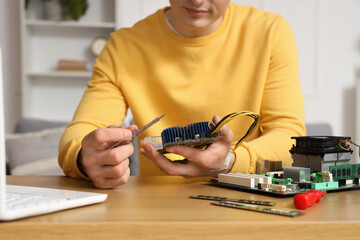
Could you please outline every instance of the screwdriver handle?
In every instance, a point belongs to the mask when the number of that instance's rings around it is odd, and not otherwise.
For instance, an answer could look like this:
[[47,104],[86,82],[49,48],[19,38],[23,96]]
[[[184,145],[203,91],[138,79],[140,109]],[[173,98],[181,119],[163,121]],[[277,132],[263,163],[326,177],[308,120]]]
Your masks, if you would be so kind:
[[297,209],[305,209],[309,207],[310,207],[316,203],[320,202],[322,196],[326,194],[326,191],[312,190],[309,191],[309,192],[297,194],[294,198],[294,204]]

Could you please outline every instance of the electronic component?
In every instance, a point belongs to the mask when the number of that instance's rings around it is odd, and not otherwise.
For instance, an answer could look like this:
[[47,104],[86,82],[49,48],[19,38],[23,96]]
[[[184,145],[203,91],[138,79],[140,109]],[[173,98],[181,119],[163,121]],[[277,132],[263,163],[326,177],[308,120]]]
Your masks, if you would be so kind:
[[258,159],[256,165],[256,173],[259,174],[266,172],[269,172],[282,171],[282,161],[275,161]]
[[298,167],[284,167],[283,172],[283,177],[286,178],[290,178],[294,181],[296,182],[309,181],[310,179],[310,168]]
[[285,216],[293,217],[301,215],[301,213],[296,211],[290,211],[278,209],[270,208],[271,206],[275,206],[275,202],[266,201],[262,201],[243,199],[236,199],[224,197],[211,196],[205,195],[193,195],[188,197],[195,199],[210,200],[215,201],[217,202],[212,202],[210,203],[214,205],[228,207],[240,209],[260,212],[273,214]]
[[211,122],[197,122],[199,123],[186,124],[188,125],[168,128],[162,131],[161,136],[149,137],[143,139],[143,141],[152,143],[160,153],[166,154],[166,147],[180,145],[184,145],[192,147],[202,148],[207,146],[215,141],[221,137],[220,131],[210,135],[210,131],[215,125]]
[[300,189],[311,189],[311,186],[312,182],[301,182],[297,184]]
[[[344,178],[331,181],[332,180],[331,173],[327,172],[318,173],[313,173],[312,176],[323,176],[314,180],[308,181],[292,182],[289,185],[289,179],[283,179],[283,181],[276,181],[279,180],[267,176],[254,174],[236,173],[219,174],[218,178],[214,178],[206,181],[213,184],[221,186],[255,193],[285,197],[295,196],[297,194],[306,192],[310,190],[325,190],[329,192],[339,191],[343,190],[356,189],[360,190],[359,178],[355,176],[349,180]],[[265,182],[267,181],[258,179],[262,177],[267,177],[271,179],[270,182]],[[354,168],[359,167],[360,164],[353,164]]]
[[327,171],[323,171],[322,173],[321,171],[322,177],[322,181],[325,182],[333,182],[333,174]]
[[280,184],[269,184],[268,189],[272,191],[285,192],[287,189],[286,185]]
[[211,131],[215,126],[212,122],[197,122],[199,123],[186,124],[188,125],[168,128],[163,130],[161,134],[162,143],[163,145],[161,149],[157,150],[165,154],[165,148],[170,146],[181,145],[186,145],[192,147],[196,147],[200,148],[208,145],[220,138],[221,136],[220,131],[212,134]]
[[290,217],[296,217],[302,215],[302,212],[284,210],[266,207],[264,206],[253,205],[236,202],[226,201],[220,201],[218,202],[211,202],[211,204],[219,206],[222,206],[227,207],[240,209],[254,211],[265,213],[273,214],[278,215]]
[[328,153],[353,152],[344,142],[351,140],[351,137],[337,136],[305,136],[301,137],[291,137],[296,140],[296,144],[291,148],[290,153],[299,153],[316,155]]
[[289,185],[291,184],[293,180],[290,178],[286,178],[282,179],[278,178],[272,178],[272,183],[275,184]]
[[330,166],[329,169],[329,173],[330,171],[332,175],[334,180],[343,179],[350,179],[359,178],[360,176],[360,164],[345,164],[347,165]]
[[214,179],[211,180],[212,183],[218,183],[218,185],[222,185],[231,187],[233,186],[237,188],[244,189],[250,189],[258,191],[281,193],[290,193],[294,194],[294,192],[299,192],[299,188],[296,184],[291,184],[292,180],[290,179],[278,179],[281,183],[278,182],[274,183],[273,178],[268,176],[255,174],[237,173],[229,173],[225,174],[218,174],[218,178],[216,180]]
[[318,190],[325,190],[338,189],[339,187],[339,182],[335,181],[336,182],[327,182],[315,183],[311,183],[311,189]]
[[[231,188],[263,194],[285,197],[293,196],[299,193],[307,192],[310,190],[325,190],[330,192],[353,189],[360,190],[359,180],[360,176],[360,164],[348,164],[348,154],[353,154],[350,148],[350,144],[360,147],[348,137],[295,137],[297,145],[292,147],[291,152],[294,160],[293,167],[285,167],[282,175],[280,171],[278,174],[272,173],[264,175],[272,177],[272,184],[257,179],[264,174],[258,175],[254,174],[242,175],[238,173],[219,174],[217,179],[212,179],[208,182],[218,185]],[[262,162],[267,163],[265,160]]]
[[193,195],[188,197],[195,199],[211,200],[214,201],[226,201],[237,202],[242,203],[259,205],[268,206],[275,206],[275,203],[273,202],[267,201],[263,201],[244,199],[236,199],[224,197],[211,196],[205,195]]
[[205,149],[209,145],[221,137],[220,130],[223,126],[231,120],[237,117],[242,116],[246,116],[250,117],[254,119],[254,121],[249,128],[245,134],[231,149],[230,153],[234,153],[235,149],[241,144],[244,139],[254,132],[259,122],[259,114],[243,111],[245,112],[235,112],[227,115],[223,118],[215,125],[211,122],[203,122],[191,123],[184,126],[177,126],[165,129],[161,132],[161,136],[146,137],[142,140],[153,144],[158,151],[164,154],[166,153],[166,147],[180,145],[184,145],[192,147],[196,147],[201,149]]
[[266,176],[254,174],[238,173],[228,173],[226,174],[218,174],[218,181],[220,182],[238,185],[251,188],[256,188],[254,187],[259,185],[257,184],[266,183],[271,184],[272,182],[272,178]]
[[301,167],[310,168],[311,172],[329,171],[329,166],[332,166],[344,164],[348,164],[351,158],[353,152],[348,145],[349,143],[353,143],[350,137],[334,136],[308,136],[304,137],[291,137],[296,140],[296,145],[293,145],[290,152],[294,161],[293,166]]

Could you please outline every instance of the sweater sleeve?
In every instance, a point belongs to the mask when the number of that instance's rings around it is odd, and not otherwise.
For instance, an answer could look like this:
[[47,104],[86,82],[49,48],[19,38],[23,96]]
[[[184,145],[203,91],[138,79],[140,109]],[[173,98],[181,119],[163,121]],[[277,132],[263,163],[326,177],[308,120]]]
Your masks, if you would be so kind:
[[93,68],[93,74],[91,80],[87,83],[87,88],[76,111],[72,121],[65,131],[60,141],[58,158],[59,164],[62,168],[65,174],[72,177],[88,179],[79,169],[77,163],[78,154],[81,149],[81,143],[83,138],[92,131],[98,128],[103,128],[113,124],[121,125],[126,113],[127,105],[120,88],[115,81],[120,74],[118,65],[115,57],[117,53],[116,41],[113,34],[112,37],[108,42],[104,49],[96,61]]
[[236,160],[231,172],[247,172],[254,173],[256,170],[256,161],[262,159],[275,160],[279,160],[283,161],[283,166],[291,166],[292,161],[289,151],[293,143],[291,137],[305,135],[304,114],[304,106],[298,74],[298,69],[297,50],[295,40],[291,29],[288,23],[280,16],[273,26],[273,31],[269,32],[270,42],[270,56],[267,76],[262,97],[260,113],[260,136],[242,144],[236,151]]

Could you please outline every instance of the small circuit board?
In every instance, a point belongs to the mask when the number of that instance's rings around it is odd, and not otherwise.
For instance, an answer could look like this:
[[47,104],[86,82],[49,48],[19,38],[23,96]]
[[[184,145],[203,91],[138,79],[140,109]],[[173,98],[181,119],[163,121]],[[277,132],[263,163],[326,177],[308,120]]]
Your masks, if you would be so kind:
[[293,197],[297,194],[299,193],[303,193],[309,191],[309,189],[299,189],[294,191],[288,192],[282,192],[277,190],[273,190],[261,189],[257,187],[248,187],[241,185],[231,183],[223,182],[219,182],[217,177],[209,180],[204,180],[207,182],[220,187],[223,187],[237,190],[247,192],[259,194],[272,196],[277,197]]
[[299,216],[303,213],[297,211],[287,210],[272,208],[275,204],[274,202],[245,199],[238,199],[223,197],[203,195],[193,195],[188,197],[195,199],[208,200],[214,201],[210,204],[214,205],[233,208],[245,210],[254,211],[271,214],[280,215],[282,216],[293,217]]
[[358,147],[360,146],[352,141],[350,137],[323,136],[292,137],[297,141],[290,150],[293,160],[293,166],[283,168],[280,161],[261,160],[257,161],[256,168],[257,174],[237,173],[218,174],[218,177],[207,181],[213,184],[224,187],[232,188],[244,191],[280,197],[290,197],[300,193],[304,193],[313,190],[332,192],[348,190],[360,190],[359,177],[360,179],[360,164],[353,164],[349,163],[353,152],[350,147],[350,143]]
[[189,197],[195,199],[209,200],[214,201],[226,201],[237,202],[241,203],[258,205],[269,206],[275,206],[275,204],[274,202],[266,201],[262,201],[246,199],[238,199],[223,197],[214,196],[202,195],[193,195]]
[[164,154],[167,153],[166,148],[166,147],[184,145],[182,146],[187,146],[195,148],[202,148],[207,146],[219,139],[222,135],[218,134],[214,135],[200,137],[200,135],[196,136],[196,138],[194,139],[184,139],[186,140],[180,139],[175,141],[164,144],[163,144],[160,136],[148,137],[143,140],[144,141],[152,143],[160,153]]
[[190,123],[183,126],[176,126],[164,129],[161,133],[161,136],[157,136],[147,137],[141,141],[146,142],[153,144],[158,151],[163,154],[167,154],[166,147],[182,145],[197,148],[204,150],[208,146],[222,137],[220,130],[225,124],[234,119],[238,117],[245,116],[252,118],[254,120],[243,137],[232,147],[231,152],[234,152],[239,145],[251,134],[254,132],[259,123],[260,115],[252,112],[242,111],[244,112],[234,112],[227,115],[220,120],[216,125],[210,121]]
[[302,215],[302,213],[297,211],[286,210],[271,208],[270,207],[254,205],[228,201],[221,201],[217,202],[211,202],[212,205],[234,208],[239,209],[253,211],[265,213],[278,215],[290,217],[296,217]]
[[211,133],[211,130],[216,126],[211,122],[197,122],[199,123],[194,123],[183,126],[178,126],[165,129],[162,131],[161,136],[148,137],[143,140],[144,141],[152,143],[160,153],[164,154],[168,152],[165,151],[166,147],[174,146],[183,145],[196,148],[200,148],[205,147],[209,145],[217,140],[222,136],[220,133],[221,132]]
[[[322,172],[318,173],[309,174],[309,178],[306,180],[301,179],[294,182],[291,178],[280,179],[282,178],[274,178],[273,176],[264,174],[263,175],[257,174],[236,173],[220,174],[219,173],[218,178],[214,178],[206,181],[212,184],[223,187],[254,193],[279,197],[292,197],[297,194],[307,192],[310,190],[318,190],[330,192],[334,192],[348,190],[360,190],[359,178],[357,177],[346,179],[337,175],[336,180],[332,178],[332,173],[330,179],[320,177],[325,174]],[[337,174],[339,173],[338,169],[341,169],[341,173],[352,175],[347,169],[360,168],[360,164],[349,164],[339,167],[335,167]],[[298,175],[304,176],[302,172],[303,168],[290,167],[288,168],[284,168],[286,172],[295,170],[298,171]],[[330,172],[325,172],[328,176]]]

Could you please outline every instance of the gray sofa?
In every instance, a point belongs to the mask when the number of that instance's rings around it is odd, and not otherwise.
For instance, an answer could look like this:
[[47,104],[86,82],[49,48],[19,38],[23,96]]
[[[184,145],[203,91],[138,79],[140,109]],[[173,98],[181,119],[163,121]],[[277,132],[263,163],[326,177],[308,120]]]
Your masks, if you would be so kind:
[[[7,174],[12,175],[64,175],[62,170],[59,166],[57,161],[59,141],[68,123],[69,122],[63,122],[49,121],[37,119],[21,118],[17,124],[14,133],[6,135],[6,152]],[[137,152],[132,156],[130,158],[130,163],[131,175],[138,175]],[[134,141],[135,147],[137,147],[136,141]]]

